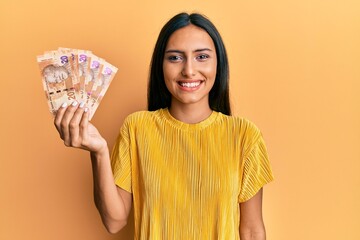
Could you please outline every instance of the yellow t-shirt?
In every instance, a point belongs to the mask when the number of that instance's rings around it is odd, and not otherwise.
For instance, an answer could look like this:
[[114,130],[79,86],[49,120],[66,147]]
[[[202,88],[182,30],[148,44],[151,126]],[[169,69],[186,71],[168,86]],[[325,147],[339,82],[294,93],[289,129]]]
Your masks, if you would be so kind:
[[115,182],[118,186],[133,194],[133,198],[135,229],[135,239],[158,240],[223,239],[239,239],[239,222],[240,218],[239,203],[247,200],[254,196],[261,187],[273,179],[272,173],[262,135],[256,126],[246,119],[225,115],[215,111],[205,120],[196,124],[187,124],[177,120],[171,116],[167,109],[161,109],[153,112],[148,111],[136,112],[127,117],[122,127],[112,153],[112,164]]

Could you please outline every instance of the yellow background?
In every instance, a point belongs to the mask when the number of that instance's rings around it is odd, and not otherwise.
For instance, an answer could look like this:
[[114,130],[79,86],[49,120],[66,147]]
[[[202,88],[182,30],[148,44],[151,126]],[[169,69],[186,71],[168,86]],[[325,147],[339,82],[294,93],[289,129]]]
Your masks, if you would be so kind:
[[36,57],[44,51],[64,47],[88,49],[118,67],[119,71],[92,121],[112,146],[124,117],[134,111],[146,108],[146,87],[150,58],[159,30],[168,19],[180,11],[198,11],[208,15],[221,32],[229,54],[231,79],[231,96],[234,113],[248,118],[257,124],[262,131],[266,140],[276,180],[265,187],[264,204],[264,216],[269,240],[360,239],[360,93],[360,2],[356,0],[318,0],[292,1],[284,0],[262,1],[191,0],[171,1],[162,0],[144,1],[90,1],[0,0],[0,65],[2,78],[0,84],[0,240],[35,239],[39,240],[88,239],[131,239],[132,223],[116,236],[106,233],[93,203],[91,170],[88,153],[64,147],[53,125],[42,88]]

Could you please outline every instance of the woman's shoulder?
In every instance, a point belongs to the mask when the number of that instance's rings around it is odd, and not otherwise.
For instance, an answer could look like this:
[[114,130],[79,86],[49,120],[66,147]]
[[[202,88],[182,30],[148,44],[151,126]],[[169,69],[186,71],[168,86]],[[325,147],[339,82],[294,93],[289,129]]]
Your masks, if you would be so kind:
[[129,114],[126,118],[127,119],[135,119],[139,118],[146,117],[152,114],[152,112],[150,111],[142,110],[138,110],[140,111],[136,111]]
[[240,116],[228,115],[224,115],[226,114],[219,113],[221,121],[222,122],[226,122],[226,123],[241,127],[242,128],[244,128],[254,130],[259,130],[257,126],[253,121],[248,118]]
[[244,153],[246,153],[252,149],[260,140],[261,142],[263,137],[261,131],[255,123],[251,120],[247,118],[238,116],[232,116],[222,115],[222,124],[225,128],[224,130],[229,133],[234,137],[235,141],[235,142],[239,142],[240,145],[241,143],[241,147],[244,151]]
[[160,108],[159,110],[153,111],[142,110],[131,113],[125,118],[124,123],[125,124],[133,124],[146,122],[150,121],[154,121],[159,115],[162,110]]
[[252,137],[258,137],[261,133],[260,129],[258,127],[253,121],[248,118],[240,116],[236,116],[230,115],[232,116],[221,114],[220,115],[220,122],[226,126],[231,128],[235,130],[234,131],[246,136]]

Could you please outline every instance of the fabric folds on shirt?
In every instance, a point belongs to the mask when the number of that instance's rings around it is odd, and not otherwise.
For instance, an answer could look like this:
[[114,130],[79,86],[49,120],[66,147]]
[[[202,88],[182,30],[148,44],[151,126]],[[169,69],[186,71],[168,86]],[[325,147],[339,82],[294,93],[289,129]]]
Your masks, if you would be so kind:
[[264,140],[260,131],[253,123],[246,119],[222,114],[214,111],[209,117],[200,123],[192,124],[186,124],[172,117],[167,108],[154,111],[142,111],[131,114],[125,120],[113,149],[111,158],[115,182],[121,188],[133,194],[133,198],[135,229],[135,239],[177,240],[188,239],[239,239],[239,224],[240,216],[239,203],[247,201],[257,193],[265,184],[273,180],[273,177]]

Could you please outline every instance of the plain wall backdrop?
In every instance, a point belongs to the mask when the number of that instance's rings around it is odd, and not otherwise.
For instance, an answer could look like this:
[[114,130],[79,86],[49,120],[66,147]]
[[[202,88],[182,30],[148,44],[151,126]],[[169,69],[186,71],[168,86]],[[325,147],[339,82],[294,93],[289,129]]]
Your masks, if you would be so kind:
[[146,109],[146,95],[149,64],[155,42],[162,25],[176,13],[183,11],[204,13],[214,22],[222,35],[229,55],[232,106],[235,114],[250,119],[261,129],[265,138],[276,180],[264,188],[264,216],[269,240],[349,240],[360,239],[360,93],[360,2],[356,0],[316,0],[230,1],[196,0],[168,1],[164,0],[142,1],[90,1],[0,0],[0,65],[2,77],[0,83],[0,238],[7,240],[34,239],[38,240],[119,239],[132,239],[133,221],[119,234],[111,235],[105,231],[93,202],[91,169],[88,152],[64,147],[54,127],[42,88],[36,56],[48,50],[66,47],[90,50],[120,68],[92,121],[112,147],[124,118],[131,112]]

